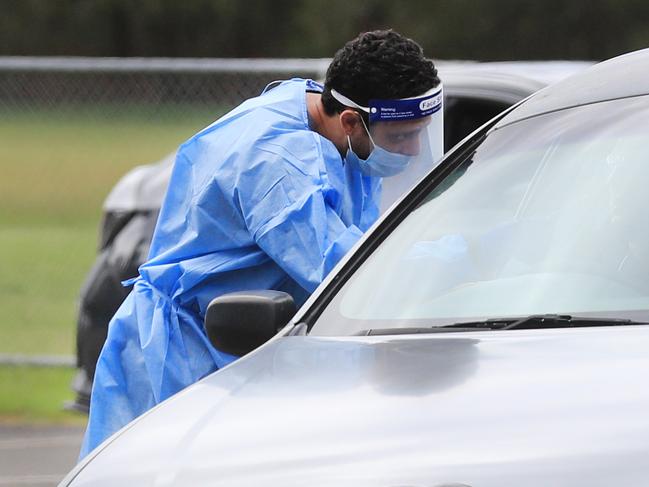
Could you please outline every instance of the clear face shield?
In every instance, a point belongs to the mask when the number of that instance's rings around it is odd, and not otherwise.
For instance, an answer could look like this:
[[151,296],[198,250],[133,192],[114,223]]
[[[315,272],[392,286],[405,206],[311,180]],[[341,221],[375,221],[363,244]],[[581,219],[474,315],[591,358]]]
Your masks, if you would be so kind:
[[368,114],[369,126],[365,126],[370,140],[370,152],[366,159],[359,158],[354,152],[351,142],[346,160],[352,160],[364,174],[384,178],[380,209],[382,213],[388,208],[420,179],[433,168],[443,155],[443,93],[441,84],[420,96],[395,100],[370,100],[368,108],[361,106],[332,89],[332,96],[343,105],[356,108]]

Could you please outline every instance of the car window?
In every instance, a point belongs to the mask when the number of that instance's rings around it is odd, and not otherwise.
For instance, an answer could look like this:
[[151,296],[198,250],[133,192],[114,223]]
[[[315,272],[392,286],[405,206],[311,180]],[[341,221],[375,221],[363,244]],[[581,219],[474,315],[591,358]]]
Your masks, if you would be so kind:
[[548,313],[617,316],[649,310],[649,224],[646,216],[649,194],[645,187],[649,172],[645,129],[649,124],[649,111],[645,98],[632,98],[576,108],[543,115],[494,130],[379,246],[345,284],[316,321],[311,333],[325,335],[346,335],[374,327],[407,327],[423,321],[432,325],[475,319]]
[[488,100],[478,98],[456,97],[451,97],[445,98],[444,131],[444,150],[447,151],[454,146],[469,134],[506,109],[511,105],[505,102]]

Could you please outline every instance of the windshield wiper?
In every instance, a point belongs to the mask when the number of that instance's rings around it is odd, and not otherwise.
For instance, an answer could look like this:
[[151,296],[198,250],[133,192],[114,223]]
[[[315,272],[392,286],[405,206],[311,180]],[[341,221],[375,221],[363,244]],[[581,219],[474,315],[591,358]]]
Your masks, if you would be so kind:
[[493,330],[536,329],[570,328],[581,327],[618,326],[641,325],[648,325],[649,323],[627,319],[605,318],[575,317],[569,315],[546,314],[542,315],[533,315],[522,317],[494,318],[480,321],[464,322],[428,327],[393,328],[366,329],[353,334],[360,336],[394,335],[411,334],[426,334],[452,332],[469,332]]
[[496,330],[531,329],[586,327],[613,326],[645,325],[649,323],[625,319],[608,318],[574,317],[569,315],[547,314],[542,315],[532,315],[523,317],[505,318],[502,319],[496,318],[473,322],[460,322],[448,325],[442,325],[442,327],[451,329],[464,328],[474,328]]

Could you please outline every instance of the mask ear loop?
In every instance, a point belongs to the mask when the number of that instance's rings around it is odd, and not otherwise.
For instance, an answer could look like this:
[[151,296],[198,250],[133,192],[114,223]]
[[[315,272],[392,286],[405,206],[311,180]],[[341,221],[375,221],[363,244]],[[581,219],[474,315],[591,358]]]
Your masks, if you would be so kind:
[[373,148],[376,148],[376,145],[366,124],[363,117],[359,114],[360,119],[365,129],[369,139],[371,143]]
[[[362,124],[365,129],[369,139],[373,147],[377,147],[373,140],[370,133],[368,128],[361,114],[357,112],[356,113],[358,114]],[[352,150],[350,135],[349,134],[345,137],[347,137],[348,145],[348,150],[353,152],[353,148]]]

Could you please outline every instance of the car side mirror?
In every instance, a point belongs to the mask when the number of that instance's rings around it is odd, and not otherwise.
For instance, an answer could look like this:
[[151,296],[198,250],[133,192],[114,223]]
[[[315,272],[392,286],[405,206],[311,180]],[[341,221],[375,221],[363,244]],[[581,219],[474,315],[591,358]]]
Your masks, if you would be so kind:
[[208,306],[205,319],[205,327],[211,343],[219,350],[229,354],[240,356],[244,355],[258,347],[274,336],[281,328],[287,324],[296,312],[296,307],[292,297],[288,294],[280,291],[266,290],[228,293],[213,299]]

